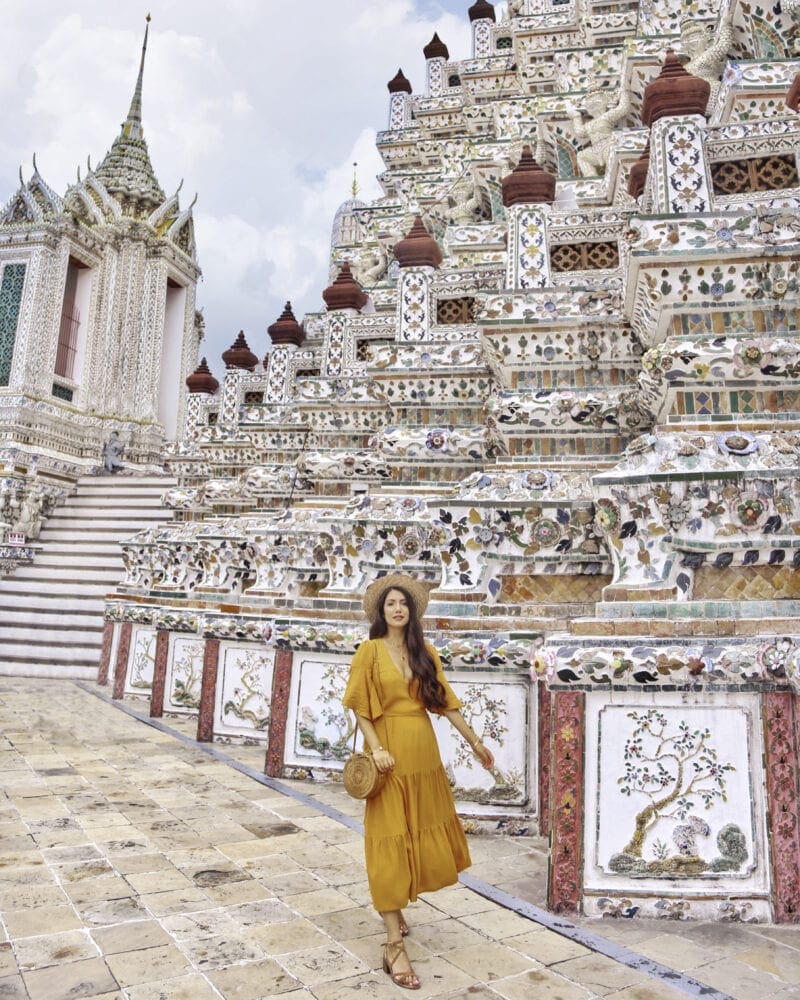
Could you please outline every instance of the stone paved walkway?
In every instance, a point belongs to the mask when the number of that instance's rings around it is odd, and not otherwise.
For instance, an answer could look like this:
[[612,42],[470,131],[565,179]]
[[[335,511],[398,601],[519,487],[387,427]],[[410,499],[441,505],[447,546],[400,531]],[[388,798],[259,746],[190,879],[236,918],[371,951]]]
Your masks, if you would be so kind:
[[[0,680],[0,1000],[100,997],[134,1000],[272,997],[381,998],[401,995],[377,967],[382,924],[369,907],[359,835],[310,806],[257,783],[229,765],[136,720],[68,682]],[[611,997],[633,1000],[671,1000],[688,994],[595,953],[460,886],[441,891],[409,907],[409,951],[424,985],[416,996],[558,1000]],[[800,929],[780,927],[635,921],[592,922],[591,929],[742,1000],[800,997]],[[473,837],[474,875],[540,901],[544,857],[528,838]],[[301,783],[302,790],[353,814],[358,809],[336,785]],[[258,767],[262,750],[224,747],[224,751]]]

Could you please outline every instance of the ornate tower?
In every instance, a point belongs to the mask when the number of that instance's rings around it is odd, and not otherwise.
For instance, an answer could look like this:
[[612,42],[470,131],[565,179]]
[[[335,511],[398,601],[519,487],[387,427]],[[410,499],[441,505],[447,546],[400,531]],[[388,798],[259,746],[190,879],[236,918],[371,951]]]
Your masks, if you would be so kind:
[[182,211],[177,193],[167,198],[153,170],[142,127],[142,84],[149,28],[147,24],[136,85],[128,114],[103,161],[59,196],[44,181],[34,160],[34,175],[17,190],[0,214],[0,429],[3,437],[0,465],[20,476],[34,468],[42,481],[53,474],[71,477],[97,464],[104,442],[115,429],[125,443],[127,461],[141,465],[158,462],[164,441],[176,435],[185,401],[185,378],[195,367],[201,330],[195,311],[195,291],[200,272],[196,257],[191,206]]

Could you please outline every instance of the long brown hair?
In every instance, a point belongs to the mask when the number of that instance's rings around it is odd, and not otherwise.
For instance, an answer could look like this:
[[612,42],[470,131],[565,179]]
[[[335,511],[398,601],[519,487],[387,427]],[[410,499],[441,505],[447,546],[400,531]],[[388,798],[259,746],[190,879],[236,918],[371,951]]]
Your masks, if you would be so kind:
[[405,629],[405,641],[409,655],[409,663],[419,695],[428,710],[443,710],[447,704],[445,690],[437,676],[436,665],[425,645],[422,629],[415,603],[410,593],[403,586],[392,585],[382,594],[378,603],[377,618],[370,628],[369,639],[384,638],[388,633],[388,627],[385,616],[384,607],[387,595],[392,590],[396,590],[403,594],[409,611],[409,620]]

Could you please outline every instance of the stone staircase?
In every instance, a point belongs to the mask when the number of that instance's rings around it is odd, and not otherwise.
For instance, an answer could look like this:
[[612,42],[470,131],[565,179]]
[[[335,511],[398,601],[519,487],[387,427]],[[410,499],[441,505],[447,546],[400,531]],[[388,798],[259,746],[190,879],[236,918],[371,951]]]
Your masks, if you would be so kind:
[[158,475],[126,476],[85,476],[78,480],[76,493],[46,521],[37,543],[41,547],[32,565],[20,568],[11,576],[0,580],[0,675],[94,679],[97,675],[102,639],[104,598],[125,575],[119,542],[141,529],[170,521],[172,513],[159,505],[162,493],[176,484],[172,479]]

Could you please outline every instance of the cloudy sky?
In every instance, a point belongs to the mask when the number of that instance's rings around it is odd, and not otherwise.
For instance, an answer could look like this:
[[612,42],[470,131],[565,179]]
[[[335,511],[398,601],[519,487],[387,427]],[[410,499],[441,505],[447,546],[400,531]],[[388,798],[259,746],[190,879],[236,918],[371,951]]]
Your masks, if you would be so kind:
[[108,149],[126,113],[135,81],[146,12],[153,14],[142,98],[144,127],[157,177],[169,195],[183,178],[182,204],[199,194],[195,212],[199,256],[204,275],[198,295],[206,317],[207,340],[202,350],[219,374],[221,354],[242,327],[259,356],[269,343],[266,330],[290,298],[297,314],[320,308],[327,277],[327,254],[331,222],[338,204],[348,196],[354,160],[365,199],[378,194],[374,176],[382,168],[374,146],[375,131],[386,127],[388,100],[386,83],[401,65],[417,92],[425,89],[423,48],[436,29],[456,59],[470,55],[469,0],[225,0],[142,0],[142,5],[101,0],[36,0],[0,0],[4,37],[0,79],[4,126],[0,133],[0,202],[6,202],[18,185],[19,165],[28,179],[34,151],[43,178],[61,194],[90,156],[95,166]]

